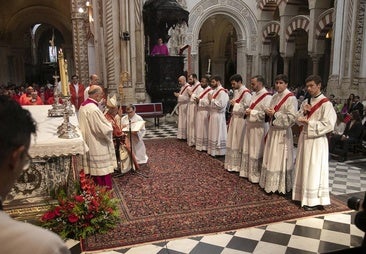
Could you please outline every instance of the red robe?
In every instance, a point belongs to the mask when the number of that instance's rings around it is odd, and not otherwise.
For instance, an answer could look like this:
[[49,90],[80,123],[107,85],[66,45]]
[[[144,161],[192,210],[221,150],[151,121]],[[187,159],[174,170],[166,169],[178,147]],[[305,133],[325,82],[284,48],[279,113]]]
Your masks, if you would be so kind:
[[75,88],[73,84],[69,84],[70,92],[70,96],[71,96],[70,100],[73,105],[74,105],[76,110],[80,110],[79,109],[81,105],[84,101],[84,92],[85,88],[84,85],[79,83],[78,86],[78,94],[76,94],[76,92]]

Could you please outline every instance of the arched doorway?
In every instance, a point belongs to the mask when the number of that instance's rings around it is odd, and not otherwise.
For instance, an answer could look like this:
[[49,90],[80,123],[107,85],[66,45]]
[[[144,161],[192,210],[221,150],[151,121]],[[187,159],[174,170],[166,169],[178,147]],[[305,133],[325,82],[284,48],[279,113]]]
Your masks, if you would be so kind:
[[199,41],[200,39],[199,49],[200,53],[199,58],[199,76],[202,76],[206,74],[217,75],[222,75],[225,87],[230,88],[229,77],[237,72],[237,49],[236,45],[237,37],[236,31],[230,20],[223,15],[214,15],[206,20],[203,24],[199,34]]
[[[208,59],[212,59],[210,68],[211,74],[218,75],[225,79],[236,66],[235,72],[242,75],[244,82],[248,82],[251,76],[258,73],[258,31],[256,19],[252,10],[242,1],[224,1],[213,4],[210,0],[200,0],[191,10],[189,16],[189,22],[186,37],[186,44],[191,46],[192,71],[201,75],[206,73],[208,68]],[[206,29],[204,25],[209,27],[208,30],[212,33],[211,37],[207,34],[208,39],[202,37]],[[227,59],[227,54],[234,56],[235,59]],[[213,21],[218,24],[223,27],[212,26]],[[208,54],[209,51],[214,53],[214,57]],[[211,51],[205,50],[206,47],[210,48]],[[204,8],[204,6],[209,6],[209,8]],[[226,26],[227,30],[222,29]],[[226,50],[227,47],[232,49]]]
[[37,24],[30,27],[29,32],[25,34],[25,48],[26,46],[25,52],[28,57],[26,58],[24,63],[25,73],[25,82],[30,83],[45,84],[49,82],[53,83],[54,77],[58,72],[58,67],[57,58],[58,52],[61,48],[64,43],[64,39],[61,33],[56,28],[51,25],[47,24]]
[[311,73],[312,69],[312,63],[311,59],[308,54],[308,33],[304,30],[298,29],[293,32],[295,33],[294,38],[294,42],[293,40],[295,50],[293,56],[290,61],[289,68],[289,80],[291,80],[291,86],[298,87],[302,87],[307,76]]
[[41,0],[32,0],[25,3],[21,3],[17,1],[11,1],[3,6],[3,18],[0,22],[0,27],[3,28],[0,35],[0,83],[7,84],[23,85],[27,82],[41,82],[49,79],[51,70],[42,66],[44,62],[50,62],[47,59],[49,43],[54,32],[55,36],[55,43],[61,43],[71,70],[73,66],[72,33],[70,18],[71,13],[70,4],[58,1],[54,1],[46,5]]

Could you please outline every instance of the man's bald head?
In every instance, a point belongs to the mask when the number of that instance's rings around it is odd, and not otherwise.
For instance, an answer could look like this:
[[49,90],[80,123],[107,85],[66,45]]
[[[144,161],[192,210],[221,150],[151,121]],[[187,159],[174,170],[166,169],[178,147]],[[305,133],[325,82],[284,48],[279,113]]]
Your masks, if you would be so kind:
[[89,90],[88,93],[89,97],[99,102],[102,99],[103,95],[103,89],[98,85],[92,85]]
[[178,83],[182,86],[184,86],[186,83],[186,77],[184,76],[180,76],[178,79]]

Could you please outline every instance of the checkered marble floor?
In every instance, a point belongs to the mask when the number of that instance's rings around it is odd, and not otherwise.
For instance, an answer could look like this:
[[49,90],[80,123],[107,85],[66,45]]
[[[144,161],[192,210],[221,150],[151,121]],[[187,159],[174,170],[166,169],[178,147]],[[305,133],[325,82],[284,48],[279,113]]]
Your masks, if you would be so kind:
[[[270,254],[295,254],[325,253],[346,248],[360,246],[364,235],[353,223],[355,212],[344,212],[283,222],[250,228],[241,229],[236,231],[184,238],[150,244],[144,244],[128,248],[124,248],[116,250],[100,252],[106,254],[115,254],[119,253],[130,254],[229,254],[243,254],[247,253]],[[352,196],[356,196],[363,198],[366,187],[366,159],[359,159],[354,161],[338,162],[331,159],[329,176],[331,192],[339,198],[345,201]],[[145,139],[161,138],[168,137],[176,137],[176,123],[161,123],[158,128],[153,125],[148,123]]]

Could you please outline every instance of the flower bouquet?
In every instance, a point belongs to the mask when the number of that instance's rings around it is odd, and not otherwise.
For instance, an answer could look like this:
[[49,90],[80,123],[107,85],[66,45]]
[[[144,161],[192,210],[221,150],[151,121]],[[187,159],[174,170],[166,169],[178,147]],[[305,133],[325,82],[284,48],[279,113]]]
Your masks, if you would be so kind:
[[118,200],[112,197],[112,192],[101,186],[96,185],[93,180],[86,176],[82,170],[80,173],[80,183],[76,183],[76,193],[68,197],[64,189],[57,192],[58,204],[52,206],[50,210],[43,214],[41,218],[42,226],[51,230],[58,234],[63,238],[82,239],[95,234],[103,234],[114,228],[118,223],[120,219],[119,212],[117,208]]

